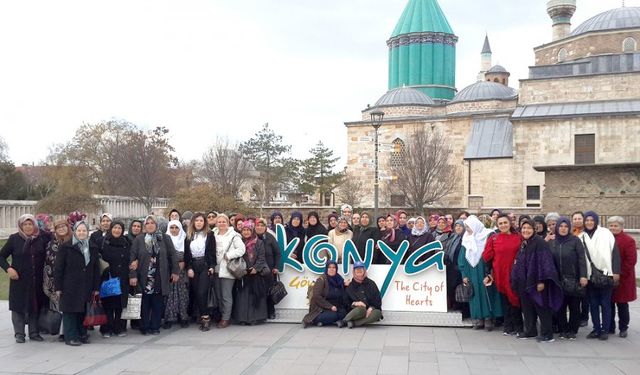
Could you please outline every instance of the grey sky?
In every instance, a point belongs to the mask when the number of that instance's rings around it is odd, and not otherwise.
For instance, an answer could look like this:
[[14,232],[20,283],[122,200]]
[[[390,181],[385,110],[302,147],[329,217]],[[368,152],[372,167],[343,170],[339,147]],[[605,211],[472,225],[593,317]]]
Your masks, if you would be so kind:
[[[233,140],[247,139],[266,121],[291,144],[295,157],[306,157],[308,149],[319,140],[333,148],[343,160],[346,155],[346,131],[342,122],[360,119],[361,110],[387,91],[387,51],[385,43],[408,0],[217,0],[145,1],[115,0],[104,2],[82,0],[72,1],[25,0],[0,2],[0,134],[9,145],[11,158],[18,164],[43,160],[51,143],[68,140],[81,124],[114,118],[125,119],[143,126],[167,125],[179,157],[184,160],[197,159],[217,136],[227,136]],[[495,63],[503,65],[512,73],[510,86],[518,88],[518,80],[527,77],[527,67],[533,64],[533,47],[551,41],[551,22],[546,13],[545,0],[438,0],[459,39],[457,47],[457,88],[461,89],[475,81],[479,66],[479,56],[485,32],[489,33]],[[572,27],[601,12],[622,5],[618,0],[579,0]],[[640,6],[640,0],[626,0],[626,6]]]

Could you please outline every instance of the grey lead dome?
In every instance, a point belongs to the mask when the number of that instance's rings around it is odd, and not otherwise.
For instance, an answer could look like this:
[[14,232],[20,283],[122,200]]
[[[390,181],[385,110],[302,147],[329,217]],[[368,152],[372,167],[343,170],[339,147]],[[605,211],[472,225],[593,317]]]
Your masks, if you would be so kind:
[[499,100],[512,99],[517,96],[516,90],[504,85],[497,83],[485,81],[481,81],[467,87],[462,90],[453,98],[452,102],[478,101],[481,100]]
[[574,36],[590,32],[598,31],[622,29],[633,28],[640,28],[640,7],[621,7],[601,13],[587,20],[577,27],[570,35]]
[[409,87],[400,87],[387,91],[375,104],[375,106],[386,106],[409,105],[433,105],[434,103],[433,99],[420,91]]

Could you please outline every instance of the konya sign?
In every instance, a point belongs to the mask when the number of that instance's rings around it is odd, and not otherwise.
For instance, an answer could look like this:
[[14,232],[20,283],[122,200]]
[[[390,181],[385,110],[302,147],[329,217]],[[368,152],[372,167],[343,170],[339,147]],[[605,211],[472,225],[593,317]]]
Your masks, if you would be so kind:
[[[383,311],[447,312],[446,277],[442,244],[437,240],[421,247],[412,253],[404,264],[401,263],[409,248],[408,240],[402,242],[396,252],[381,240],[376,243],[381,252],[389,261],[390,265],[372,265],[375,244],[373,239],[369,239],[366,244],[365,258],[361,258],[353,242],[349,240],[345,243],[342,258],[343,262],[339,267],[339,271],[348,280],[352,265],[357,261],[365,262],[368,277],[375,281],[380,289],[383,300]],[[278,223],[275,230],[281,253],[281,260],[279,265],[280,279],[287,288],[288,295],[278,304],[277,308],[308,309],[307,290],[312,286],[319,275],[324,273],[327,259],[320,255],[328,253],[332,259],[338,259],[338,250],[333,244],[327,243],[328,235],[317,235],[307,240],[302,252],[303,263],[297,260],[293,254],[300,241],[297,237],[288,243],[284,227]],[[436,253],[423,261],[419,261],[427,252]]]

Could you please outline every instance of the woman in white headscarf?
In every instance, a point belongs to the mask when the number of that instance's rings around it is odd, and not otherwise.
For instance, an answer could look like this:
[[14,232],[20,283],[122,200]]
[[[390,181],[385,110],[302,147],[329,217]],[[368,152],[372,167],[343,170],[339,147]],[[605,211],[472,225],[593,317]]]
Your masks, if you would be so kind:
[[474,329],[481,329],[485,328],[490,331],[493,329],[494,324],[493,319],[503,316],[500,296],[494,285],[484,285],[485,271],[485,264],[482,258],[483,253],[487,239],[494,232],[484,227],[482,223],[475,215],[471,215],[464,221],[465,231],[462,240],[462,245],[458,259],[458,265],[462,275],[464,284],[472,286],[474,294],[469,303],[470,307],[471,318],[474,319]]
[[182,328],[188,327],[188,312],[189,300],[188,279],[186,274],[185,265],[184,254],[186,234],[179,220],[171,220],[168,224],[166,234],[170,236],[177,254],[178,264],[180,269],[178,282],[170,284],[170,289],[165,307],[165,318],[164,329],[171,328],[172,324],[180,321]]

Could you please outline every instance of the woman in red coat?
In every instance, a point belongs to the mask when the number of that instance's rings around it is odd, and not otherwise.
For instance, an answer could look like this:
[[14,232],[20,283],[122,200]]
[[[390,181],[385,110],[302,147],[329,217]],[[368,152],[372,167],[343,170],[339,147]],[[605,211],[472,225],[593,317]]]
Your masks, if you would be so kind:
[[609,227],[615,238],[615,242],[620,251],[620,267],[621,271],[618,286],[614,289],[612,299],[612,309],[610,331],[611,335],[615,333],[615,308],[617,304],[618,312],[620,337],[627,337],[627,331],[630,319],[629,308],[628,303],[636,300],[637,296],[636,288],[635,267],[637,260],[637,253],[635,240],[623,231],[624,223],[624,219],[619,216],[613,216],[607,220]]
[[504,323],[503,334],[508,335],[515,334],[522,331],[523,327],[523,322],[519,298],[517,294],[511,289],[510,277],[515,258],[521,244],[521,239],[519,234],[512,228],[510,219],[507,214],[500,214],[497,219],[498,233],[488,238],[486,242],[483,254],[483,259],[486,263],[485,268],[485,272],[487,275],[484,280],[485,284],[495,283],[498,291],[502,296],[502,300],[504,316]]

